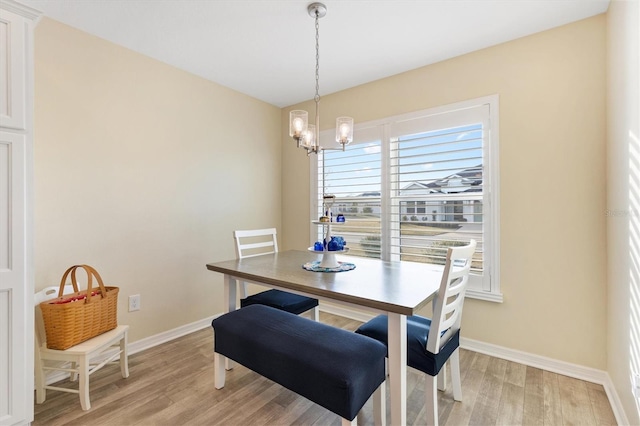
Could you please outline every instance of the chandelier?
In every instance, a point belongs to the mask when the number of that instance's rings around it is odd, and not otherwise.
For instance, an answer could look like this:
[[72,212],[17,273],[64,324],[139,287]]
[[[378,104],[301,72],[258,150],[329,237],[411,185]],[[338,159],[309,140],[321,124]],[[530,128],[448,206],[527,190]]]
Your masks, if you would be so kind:
[[[290,125],[289,134],[297,143],[297,147],[303,148],[307,150],[307,155],[329,149],[339,149],[337,148],[324,148],[320,146],[319,139],[319,105],[320,101],[319,88],[319,19],[326,15],[327,9],[325,5],[321,3],[316,2],[311,4],[307,8],[308,12],[311,17],[315,18],[315,38],[316,58],[315,79],[316,83],[315,88],[315,124],[309,124],[307,111],[301,110],[292,110],[290,113]],[[353,118],[349,117],[340,117],[336,119],[336,142],[340,144],[344,152],[346,145],[353,141]]]

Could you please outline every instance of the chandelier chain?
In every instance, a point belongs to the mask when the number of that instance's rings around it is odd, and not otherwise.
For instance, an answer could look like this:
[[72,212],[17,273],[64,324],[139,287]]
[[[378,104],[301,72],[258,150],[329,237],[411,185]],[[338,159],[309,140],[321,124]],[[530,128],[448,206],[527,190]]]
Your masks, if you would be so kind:
[[316,67],[315,71],[316,85],[316,91],[314,99],[316,103],[320,101],[319,88],[319,14],[316,10],[315,22],[316,40]]

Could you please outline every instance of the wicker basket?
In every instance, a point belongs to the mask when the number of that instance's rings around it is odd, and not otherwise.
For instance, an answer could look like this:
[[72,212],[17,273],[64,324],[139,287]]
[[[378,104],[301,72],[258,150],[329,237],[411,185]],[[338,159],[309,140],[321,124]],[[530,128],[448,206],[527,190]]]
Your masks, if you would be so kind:
[[[88,265],[75,265],[66,270],[61,280],[58,298],[49,300],[40,304],[46,333],[47,347],[51,349],[64,350],[84,341],[115,328],[117,324],[117,309],[118,287],[105,287],[102,279],[96,270]],[[87,272],[87,290],[79,292],[76,276],[76,271],[79,267]],[[70,273],[74,293],[63,295],[66,280]],[[100,288],[92,289],[93,276],[97,281]]]

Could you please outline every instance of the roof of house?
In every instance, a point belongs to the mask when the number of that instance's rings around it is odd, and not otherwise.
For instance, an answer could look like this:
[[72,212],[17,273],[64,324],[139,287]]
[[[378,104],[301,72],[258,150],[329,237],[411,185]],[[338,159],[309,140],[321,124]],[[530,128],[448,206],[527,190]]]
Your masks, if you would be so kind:
[[411,191],[427,189],[432,193],[449,193],[472,192],[482,192],[483,175],[482,177],[483,169],[481,164],[470,168],[464,169],[440,179],[435,180],[428,183],[417,181],[411,182],[400,191]]

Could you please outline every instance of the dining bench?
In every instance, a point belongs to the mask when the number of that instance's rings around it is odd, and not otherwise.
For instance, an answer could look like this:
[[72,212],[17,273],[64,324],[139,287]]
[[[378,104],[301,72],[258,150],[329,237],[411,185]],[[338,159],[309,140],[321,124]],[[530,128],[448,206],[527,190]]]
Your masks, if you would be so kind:
[[382,343],[370,338],[263,305],[251,305],[240,309],[229,312],[213,320],[215,389],[223,389],[225,382],[225,357],[232,360],[300,395],[340,416],[344,425],[355,425],[357,414],[373,394],[374,420],[376,425],[385,425],[385,363],[386,347]]

